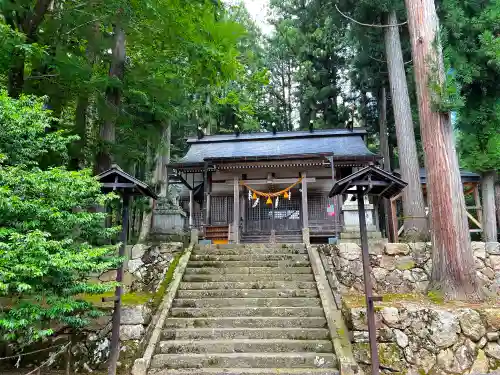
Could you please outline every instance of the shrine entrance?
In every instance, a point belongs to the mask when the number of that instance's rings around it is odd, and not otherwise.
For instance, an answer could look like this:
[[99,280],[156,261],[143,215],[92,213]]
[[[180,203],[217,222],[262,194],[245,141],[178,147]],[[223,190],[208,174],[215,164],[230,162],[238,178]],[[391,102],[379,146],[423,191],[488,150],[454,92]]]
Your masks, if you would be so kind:
[[291,197],[287,198],[280,197],[272,199],[272,204],[267,204],[266,200],[263,196],[257,201],[253,199],[245,199],[245,212],[242,225],[243,234],[250,235],[269,235],[273,229],[278,234],[291,234],[300,232],[302,228],[302,205],[300,192],[298,188],[291,190]]

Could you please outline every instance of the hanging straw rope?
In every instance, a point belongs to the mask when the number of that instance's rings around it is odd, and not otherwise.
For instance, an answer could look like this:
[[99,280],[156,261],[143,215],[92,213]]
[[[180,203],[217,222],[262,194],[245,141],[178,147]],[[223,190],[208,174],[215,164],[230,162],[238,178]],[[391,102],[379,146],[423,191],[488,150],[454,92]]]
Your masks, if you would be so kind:
[[267,193],[258,191],[252,188],[246,184],[242,181],[239,183],[243,186],[244,186],[258,196],[269,198],[272,198],[280,196],[286,192],[287,192],[300,183],[303,179],[303,177],[300,177],[297,181],[288,187],[280,191],[272,193]]

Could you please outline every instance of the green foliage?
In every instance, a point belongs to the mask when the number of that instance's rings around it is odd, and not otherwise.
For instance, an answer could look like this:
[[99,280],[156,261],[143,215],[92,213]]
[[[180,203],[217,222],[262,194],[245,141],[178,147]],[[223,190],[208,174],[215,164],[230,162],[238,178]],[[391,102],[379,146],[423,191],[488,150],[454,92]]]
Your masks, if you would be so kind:
[[31,166],[36,165],[45,154],[52,153],[56,153],[64,158],[66,149],[68,143],[75,140],[75,137],[70,137],[64,138],[61,131],[46,133],[46,130],[50,128],[52,123],[57,120],[50,115],[49,111],[44,110],[45,103],[43,98],[29,97],[25,96],[18,100],[13,100],[7,96],[6,91],[0,91],[0,123],[3,125],[0,133],[0,139],[1,151],[7,158],[6,163],[10,165],[21,164]]
[[42,101],[33,97],[22,97],[18,100],[10,99],[3,90],[0,94],[0,117],[3,125],[0,129],[0,152],[5,156],[0,168],[0,295],[6,306],[0,313],[0,335],[5,340],[14,342],[20,347],[53,334],[53,328],[55,324],[80,328],[86,326],[88,317],[95,317],[98,313],[90,303],[74,298],[81,293],[102,293],[113,287],[111,283],[92,284],[89,280],[89,275],[105,271],[116,265],[117,259],[113,257],[114,247],[104,244],[114,236],[117,228],[103,228],[105,213],[91,212],[95,207],[106,203],[111,198],[100,194],[100,184],[86,171],[67,171],[64,167],[56,166],[46,169],[40,169],[40,161],[46,152],[54,152],[60,161],[65,160],[65,147],[71,139],[63,136],[60,132],[50,132],[51,113],[42,107]]
[[477,1],[445,0],[441,9],[440,19],[444,32],[445,56],[455,71],[455,75],[460,89],[460,94],[464,101],[464,106],[458,110],[456,123],[461,161],[464,167],[481,172],[485,171],[496,170],[500,169],[500,100],[500,39],[499,34],[500,0]]

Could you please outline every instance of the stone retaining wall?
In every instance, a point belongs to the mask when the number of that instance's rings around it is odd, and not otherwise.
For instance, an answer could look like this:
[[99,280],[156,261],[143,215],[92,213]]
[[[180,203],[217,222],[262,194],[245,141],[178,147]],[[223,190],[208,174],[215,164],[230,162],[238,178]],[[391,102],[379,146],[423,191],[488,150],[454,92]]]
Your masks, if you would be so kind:
[[[379,355],[381,363],[389,373],[406,375],[445,374],[485,374],[500,369],[500,306],[496,308],[440,307],[424,301],[399,301],[388,306],[384,304],[376,306],[376,318]],[[366,309],[362,302],[363,296],[354,297],[350,296],[343,299],[343,313],[352,332],[353,348],[357,362],[368,369],[370,361],[366,315]]]
[[[130,366],[129,360],[134,359],[134,355],[146,333],[150,322],[158,303],[155,299],[161,299],[162,290],[166,287],[163,283],[175,257],[183,251],[184,246],[183,242],[169,242],[156,245],[146,244],[138,244],[131,246],[127,246],[126,253],[129,259],[126,268],[124,282],[124,293],[120,330],[121,350],[120,359],[122,367],[126,368]],[[82,368],[87,370],[100,368],[108,358],[111,334],[111,315],[112,311],[111,305],[105,308],[109,313],[94,322],[92,328],[92,332],[74,347],[74,354],[78,360],[74,368]],[[100,275],[99,280],[114,280],[117,271],[112,270]]]
[[[372,270],[372,280],[374,291],[379,294],[388,293],[402,293],[425,292],[429,282],[432,264],[430,243],[391,243],[385,244],[381,242],[370,244],[370,258]],[[343,294],[351,292],[364,292],[363,274],[360,245],[352,243],[345,243],[337,245],[321,245],[319,250],[331,255],[331,269],[340,284],[340,292]],[[496,242],[489,243],[479,242],[473,242],[472,246],[474,253],[477,275],[491,293],[500,295],[500,244]]]
[[[120,363],[122,369],[128,369],[135,358],[135,353],[145,339],[153,315],[161,300],[166,289],[169,277],[175,267],[174,260],[179,258],[185,246],[182,242],[172,242],[155,245],[138,244],[133,246],[127,246],[126,252],[128,260],[124,281],[124,294],[122,300],[122,307],[120,333],[121,344]],[[102,303],[102,296],[85,296],[81,298],[98,305],[105,314],[94,320],[77,336],[73,336],[72,355],[72,366],[75,371],[90,372],[104,368],[110,352],[112,302]],[[56,353],[58,349],[47,351],[42,351],[35,355],[21,357],[20,367],[30,368],[45,361],[50,353]],[[66,343],[70,338],[66,335],[60,335],[42,343],[38,343],[24,351],[27,352]],[[95,282],[116,280],[116,270],[112,270],[95,277]],[[16,363],[17,359],[13,357],[12,361],[0,363],[0,373],[6,371]],[[53,368],[65,368],[65,356],[61,355]],[[9,356],[8,347],[4,355]],[[105,295],[110,296],[115,293],[109,293]]]

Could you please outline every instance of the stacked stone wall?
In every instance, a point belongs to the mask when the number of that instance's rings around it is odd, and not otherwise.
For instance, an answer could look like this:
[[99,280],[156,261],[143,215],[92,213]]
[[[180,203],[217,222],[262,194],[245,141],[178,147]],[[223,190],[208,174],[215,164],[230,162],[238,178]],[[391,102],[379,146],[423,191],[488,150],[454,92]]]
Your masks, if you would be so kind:
[[[379,294],[388,293],[424,293],[428,286],[432,268],[432,249],[430,243],[391,243],[375,242],[370,245],[371,274],[374,291]],[[345,294],[351,292],[363,293],[364,289],[361,250],[359,245],[352,243],[345,243],[337,245],[320,245],[320,250],[330,255],[331,259],[330,267],[340,284],[340,293]],[[476,271],[479,279],[491,295],[500,295],[500,244],[496,242],[489,243],[479,242],[473,242],[472,246],[474,254]]]
[[[378,305],[376,309],[377,340],[381,363],[389,373],[410,375],[437,374],[477,374],[496,373],[500,368],[500,308],[474,308],[462,306],[439,306],[423,301],[400,301],[396,302]],[[370,363],[366,309],[359,302],[349,298],[344,298],[343,311],[352,334],[353,349],[357,362],[367,368]]]
[[[472,242],[476,272],[485,289],[488,299],[487,304],[445,303],[438,297],[427,293],[432,269],[432,249],[430,243],[394,243],[372,242],[370,248],[371,277],[375,295],[383,296],[383,302],[377,302],[375,308],[379,357],[384,373],[407,375],[482,374],[491,373],[500,374],[500,243]],[[337,245],[320,245],[319,250],[326,254],[336,291],[341,302],[343,315],[350,330],[356,360],[369,373],[370,356],[364,290],[361,250],[359,245],[352,243],[344,243]]]

